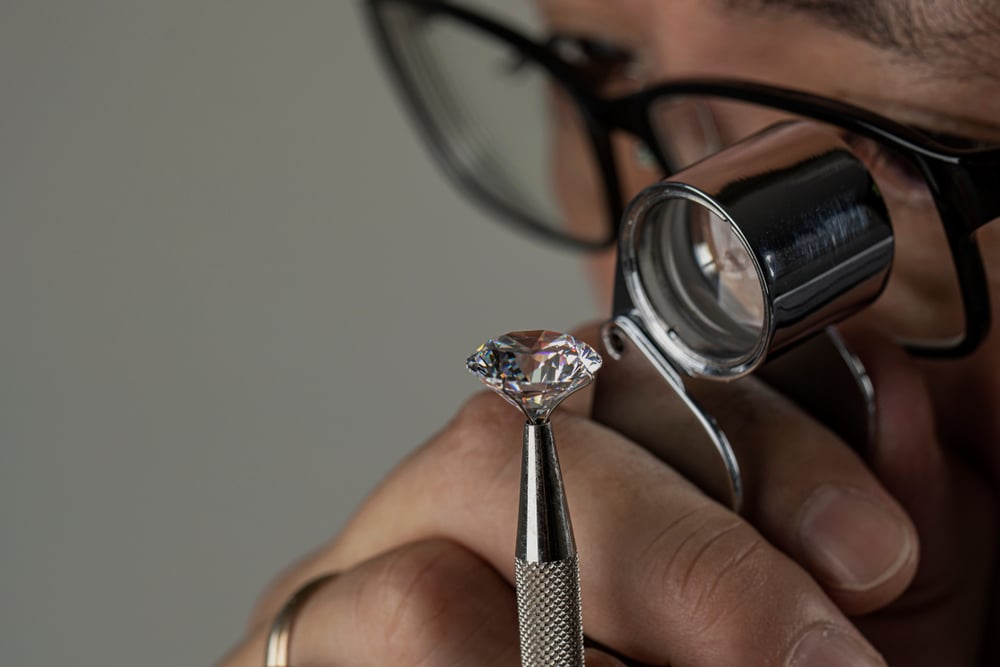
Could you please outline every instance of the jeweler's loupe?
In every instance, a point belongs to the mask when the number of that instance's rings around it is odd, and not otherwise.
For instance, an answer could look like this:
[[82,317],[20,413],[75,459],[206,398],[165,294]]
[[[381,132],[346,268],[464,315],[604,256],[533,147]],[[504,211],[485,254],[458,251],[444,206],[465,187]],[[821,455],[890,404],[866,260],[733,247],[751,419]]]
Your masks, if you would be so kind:
[[867,168],[838,136],[825,127],[799,122],[777,126],[645,190],[627,209],[620,241],[620,267],[627,292],[615,307],[615,314],[631,314],[681,370],[693,376],[732,378],[754,371],[772,353],[869,303],[882,291],[893,258],[893,236],[886,207]]
[[[685,389],[686,378],[733,380],[756,371],[779,352],[788,350],[873,301],[884,288],[892,262],[894,242],[887,210],[872,175],[841,137],[828,127],[808,122],[789,122],[772,127],[644,190],[627,208],[619,241],[619,263],[612,320],[604,331],[608,357],[620,359],[633,347],[664,377],[693,414],[713,446],[706,451],[658,452],[714,496],[738,507],[743,489],[738,464],[725,437],[712,418],[701,411]],[[842,382],[861,392],[852,409],[855,421],[872,417],[871,392],[862,368],[831,329],[817,341],[803,347],[813,356],[824,346],[842,361]],[[595,414],[612,423],[623,411],[599,384]],[[816,362],[806,359],[770,377],[778,385],[798,384],[794,376]],[[632,437],[664,440],[663,433],[635,433],[636,425],[610,423]],[[805,402],[823,405],[823,398],[806,396]],[[833,380],[824,377],[823,390],[828,391]]]

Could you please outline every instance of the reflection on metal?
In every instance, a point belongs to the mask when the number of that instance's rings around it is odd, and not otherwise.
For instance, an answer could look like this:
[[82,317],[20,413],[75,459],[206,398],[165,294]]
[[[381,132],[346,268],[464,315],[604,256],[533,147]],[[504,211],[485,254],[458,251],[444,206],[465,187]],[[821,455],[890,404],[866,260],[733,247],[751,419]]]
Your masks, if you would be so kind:
[[692,376],[731,379],[751,373],[763,364],[768,356],[840,320],[874,300],[884,288],[893,259],[894,241],[886,207],[870,173],[839,136],[818,124],[799,122],[777,125],[644,190],[628,207],[621,230],[619,268],[614,317],[635,310],[649,336],[681,371]]
[[[741,508],[743,491],[739,464],[728,440],[716,423],[686,391],[682,378],[634,319],[620,315],[605,326],[603,340],[606,354],[602,376],[596,384],[593,415],[596,420],[613,428],[655,454],[715,499],[737,510]],[[628,390],[617,391],[611,387]]]
[[521,661],[522,667],[548,667],[552,665],[579,667],[584,666],[584,642],[579,564],[551,423],[547,421],[540,424],[525,423],[524,430],[520,498],[515,567],[515,579],[519,626]]
[[596,389],[594,416],[656,454],[714,498],[738,510],[743,501],[744,483],[735,452],[718,424],[695,400],[704,380],[733,380],[755,373],[855,447],[866,447],[874,437],[874,394],[865,369],[830,326],[872,302],[884,288],[893,258],[894,240],[885,205],[870,173],[841,137],[823,126],[807,122],[778,124],[646,189],[628,206],[621,232],[613,314],[603,333],[607,364]]

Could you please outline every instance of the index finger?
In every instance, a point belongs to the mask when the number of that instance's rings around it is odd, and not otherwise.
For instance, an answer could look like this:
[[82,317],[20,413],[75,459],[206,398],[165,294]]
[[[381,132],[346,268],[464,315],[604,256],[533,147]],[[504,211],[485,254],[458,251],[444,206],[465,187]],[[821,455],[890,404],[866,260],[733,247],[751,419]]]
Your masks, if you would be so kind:
[[[700,493],[676,473],[621,436],[581,416],[558,412],[554,422],[569,502],[579,545],[586,631],[598,641],[643,662],[676,665],[743,664],[750,655],[756,664],[784,665],[810,651],[827,656],[831,664],[881,664],[876,655],[808,575],[769,544],[751,526]],[[377,491],[337,541],[305,569],[339,569],[399,545],[433,537],[446,537],[467,546],[511,580],[520,468],[519,453],[522,419],[494,396],[477,396],[446,430],[407,461]]]

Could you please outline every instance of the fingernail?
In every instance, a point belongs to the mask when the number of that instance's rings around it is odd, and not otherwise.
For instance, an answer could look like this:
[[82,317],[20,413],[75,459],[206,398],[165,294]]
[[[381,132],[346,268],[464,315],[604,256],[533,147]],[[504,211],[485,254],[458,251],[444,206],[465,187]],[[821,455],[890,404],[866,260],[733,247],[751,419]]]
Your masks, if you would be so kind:
[[838,630],[825,626],[811,631],[802,638],[796,646],[787,667],[885,667],[885,662],[874,652]]
[[828,584],[844,590],[867,590],[881,583],[898,572],[908,560],[914,547],[911,535],[899,518],[890,513],[871,497],[861,492],[841,487],[823,486],[813,492],[803,508],[800,530],[801,542],[807,558],[819,577]]

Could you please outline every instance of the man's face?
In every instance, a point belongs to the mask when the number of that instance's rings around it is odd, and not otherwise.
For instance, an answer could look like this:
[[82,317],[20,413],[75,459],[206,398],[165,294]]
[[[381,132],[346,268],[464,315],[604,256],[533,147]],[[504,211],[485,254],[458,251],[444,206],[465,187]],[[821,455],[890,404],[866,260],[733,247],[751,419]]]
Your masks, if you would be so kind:
[[[992,37],[1000,27],[1000,7],[991,0],[832,0],[824,4],[781,0],[537,0],[550,30],[615,45],[631,54],[628,80],[608,81],[609,93],[624,92],[668,79],[709,76],[744,79],[798,89],[845,101],[928,131],[1000,144],[1000,42]],[[897,250],[892,278],[884,296],[866,316],[893,331],[923,331],[931,335],[952,333],[961,312],[946,243],[928,191],[880,155],[863,148],[860,152],[880,181],[894,222]],[[570,157],[584,148],[555,134],[554,176],[563,200],[569,225],[599,225],[600,202],[588,202],[580,193],[600,190],[586,181],[597,177],[571,167],[582,163]],[[656,178],[623,138],[614,145],[627,197]],[[709,111],[723,130],[739,138],[778,119],[740,109],[714,108]],[[992,224],[978,234],[987,265],[1000,264],[1000,239]],[[610,253],[593,261],[597,282],[604,295],[610,294],[614,260]]]

